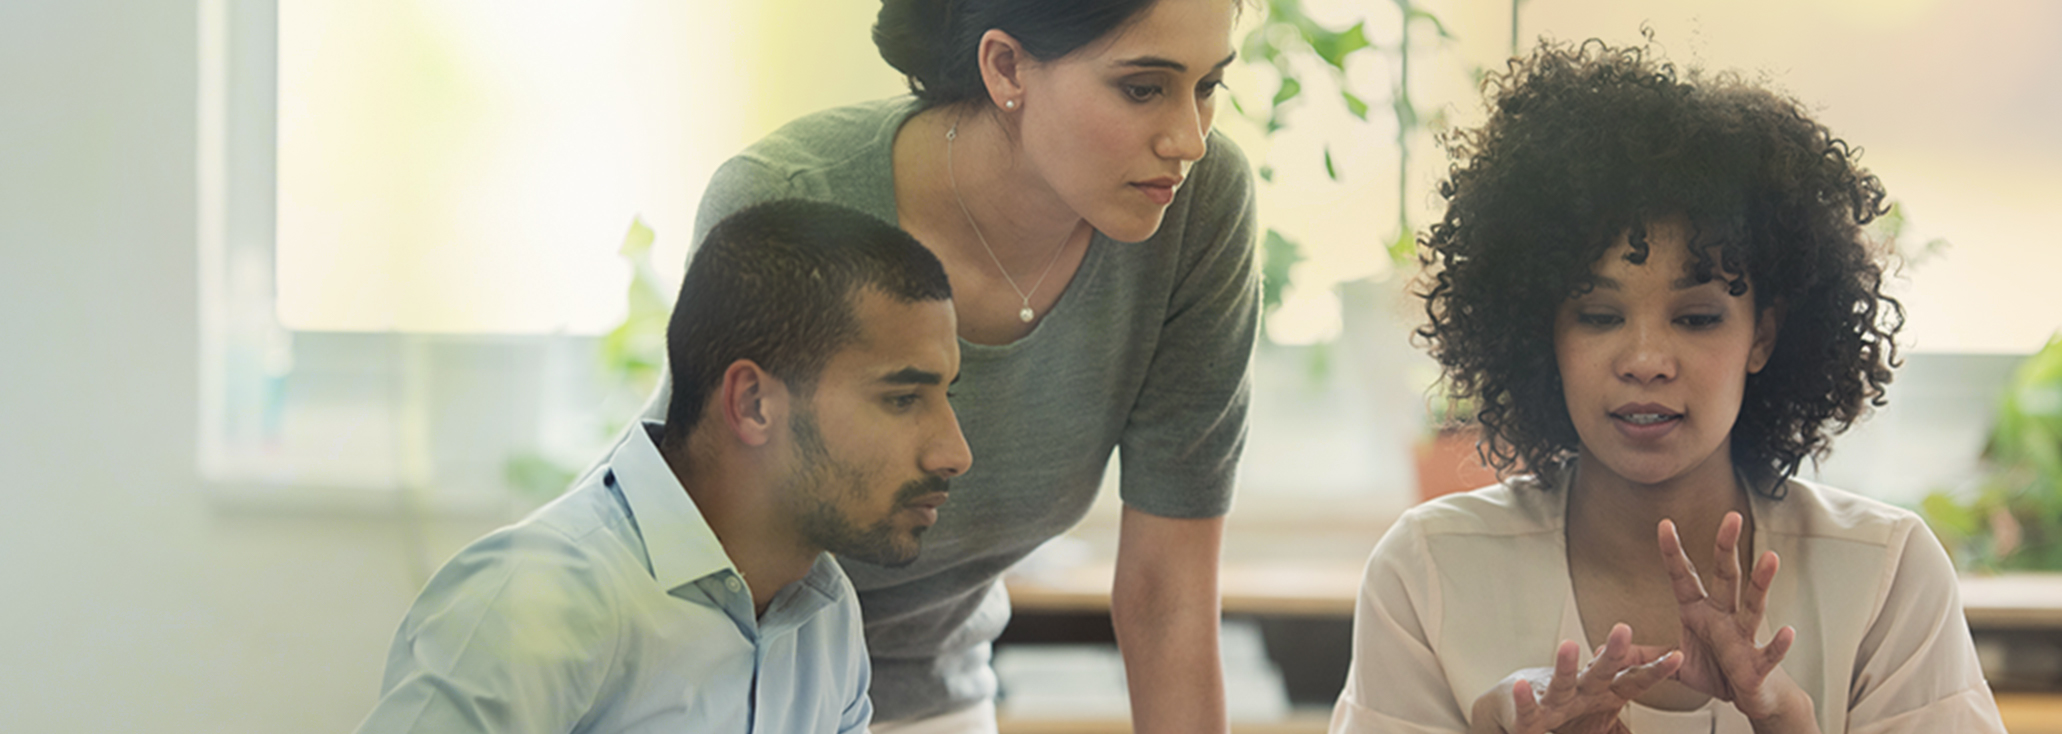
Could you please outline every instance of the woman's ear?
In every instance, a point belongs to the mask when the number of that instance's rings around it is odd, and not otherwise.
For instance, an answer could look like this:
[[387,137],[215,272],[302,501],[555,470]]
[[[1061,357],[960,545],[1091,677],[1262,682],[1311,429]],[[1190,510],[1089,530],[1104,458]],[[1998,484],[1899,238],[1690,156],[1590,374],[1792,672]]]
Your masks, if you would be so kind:
[[990,29],[983,34],[978,45],[977,58],[983,81],[991,101],[997,108],[1012,109],[1020,105],[1024,94],[1021,73],[1029,58],[1019,41],[1009,34],[999,29]]
[[726,368],[718,394],[725,427],[740,443],[754,447],[766,445],[775,435],[775,430],[786,418],[790,396],[783,383],[753,361],[741,358]]
[[1753,344],[1751,348],[1747,368],[1748,373],[1753,374],[1759,373],[1766,365],[1772,355],[1786,312],[1786,304],[1779,299],[1760,311],[1756,319]]

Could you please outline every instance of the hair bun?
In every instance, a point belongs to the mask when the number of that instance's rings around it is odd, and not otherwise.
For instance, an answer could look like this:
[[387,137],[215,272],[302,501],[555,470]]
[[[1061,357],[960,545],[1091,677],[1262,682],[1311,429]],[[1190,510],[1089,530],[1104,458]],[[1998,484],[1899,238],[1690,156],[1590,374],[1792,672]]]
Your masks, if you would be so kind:
[[937,86],[943,52],[950,30],[952,0],[883,0],[872,32],[873,40],[883,60],[909,78],[912,90],[921,93],[923,89]]

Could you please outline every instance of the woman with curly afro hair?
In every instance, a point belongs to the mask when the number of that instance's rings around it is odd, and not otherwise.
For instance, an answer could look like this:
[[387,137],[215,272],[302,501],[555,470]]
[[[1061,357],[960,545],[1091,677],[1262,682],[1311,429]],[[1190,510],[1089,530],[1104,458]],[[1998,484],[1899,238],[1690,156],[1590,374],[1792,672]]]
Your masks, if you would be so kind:
[[1870,243],[1862,227],[1886,209],[1882,184],[1797,101],[1732,76],[1680,70],[1644,48],[1545,44],[1486,81],[1490,119],[1444,139],[1454,163],[1440,189],[1448,209],[1421,239],[1428,324],[1418,331],[1442,366],[1451,397],[1474,406],[1484,454],[1505,481],[1409,510],[1379,543],[1368,564],[1356,612],[1353,666],[1333,717],[1332,732],[2003,732],[1959,604],[1955,575],[1939,543],[1913,513],[1795,477],[1803,460],[1825,455],[1829,438],[1884,401],[1903,312],[1881,289],[1888,254]]

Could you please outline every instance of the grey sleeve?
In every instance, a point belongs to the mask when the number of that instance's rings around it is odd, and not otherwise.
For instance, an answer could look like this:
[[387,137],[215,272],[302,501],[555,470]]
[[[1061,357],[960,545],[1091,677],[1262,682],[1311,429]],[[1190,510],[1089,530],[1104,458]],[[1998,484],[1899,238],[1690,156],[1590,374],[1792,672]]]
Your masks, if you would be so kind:
[[1259,276],[1254,245],[1256,210],[1250,170],[1240,150],[1220,135],[1212,135],[1210,156],[1196,166],[1199,181],[1182,230],[1182,272],[1178,274],[1153,357],[1121,438],[1121,497],[1128,506],[1159,516],[1182,518],[1217,517],[1229,511],[1238,462],[1243,450],[1250,393],[1250,364],[1259,325]]

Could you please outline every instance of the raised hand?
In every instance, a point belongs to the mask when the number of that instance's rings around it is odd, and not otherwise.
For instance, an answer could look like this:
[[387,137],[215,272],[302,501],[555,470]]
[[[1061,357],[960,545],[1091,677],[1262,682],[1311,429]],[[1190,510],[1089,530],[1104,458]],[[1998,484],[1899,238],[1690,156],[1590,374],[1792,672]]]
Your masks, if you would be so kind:
[[[1758,720],[1781,714],[1797,714],[1784,706],[1809,705],[1809,699],[1779,666],[1795,637],[1794,629],[1785,625],[1764,645],[1756,646],[1754,637],[1763,619],[1768,592],[1779,567],[1775,552],[1764,552],[1754,564],[1752,577],[1743,585],[1737,549],[1743,523],[1739,513],[1727,513],[1718,531],[1709,592],[1683,549],[1673,522],[1664,519],[1658,525],[1658,543],[1671,579],[1683,627],[1678,644],[1685,660],[1674,676],[1689,688],[1732,703],[1748,718]],[[1653,654],[1653,649],[1643,649],[1641,654]]]
[[1509,734],[1627,734],[1617,715],[1624,706],[1656,683],[1672,675],[1683,662],[1682,654],[1671,651],[1644,661],[1631,643],[1631,629],[1622,623],[1613,627],[1605,644],[1587,666],[1577,669],[1578,647],[1574,641],[1564,641],[1558,648],[1554,667],[1521,670],[1505,680],[1510,681],[1510,708],[1498,707],[1497,724]]

